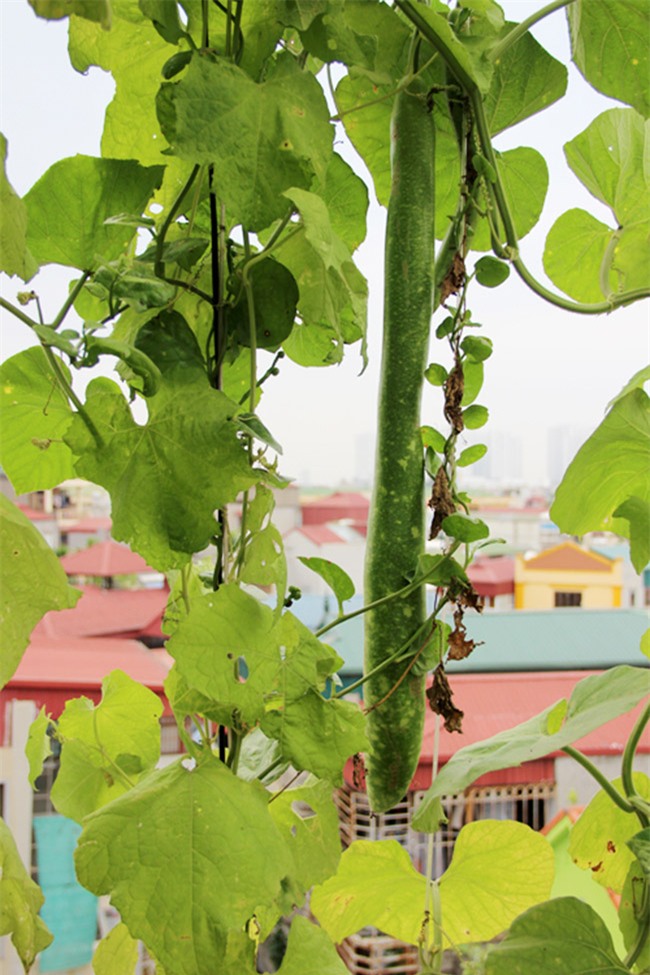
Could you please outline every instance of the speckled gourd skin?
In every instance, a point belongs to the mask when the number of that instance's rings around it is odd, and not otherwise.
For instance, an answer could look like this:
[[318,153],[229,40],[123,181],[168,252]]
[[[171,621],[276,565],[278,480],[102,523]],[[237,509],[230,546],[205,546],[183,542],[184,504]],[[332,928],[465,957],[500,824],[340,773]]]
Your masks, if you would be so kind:
[[[433,286],[434,250],[434,127],[423,89],[414,85],[396,96],[391,125],[391,155],[392,179],[386,236],[385,265],[384,326],[374,486],[365,564],[365,597],[368,604],[406,585],[424,545],[423,451],[419,432],[423,376],[427,362]],[[420,753],[425,709],[425,678],[409,673],[392,695],[368,715],[368,730],[371,748],[367,761],[368,794],[374,812],[386,811],[404,796],[416,769]],[[404,644],[425,619],[425,593],[421,588],[405,598],[399,598],[368,613],[365,619],[365,668],[368,672]],[[406,665],[404,661],[389,666],[364,684],[364,699],[368,707],[383,699],[400,678]]]

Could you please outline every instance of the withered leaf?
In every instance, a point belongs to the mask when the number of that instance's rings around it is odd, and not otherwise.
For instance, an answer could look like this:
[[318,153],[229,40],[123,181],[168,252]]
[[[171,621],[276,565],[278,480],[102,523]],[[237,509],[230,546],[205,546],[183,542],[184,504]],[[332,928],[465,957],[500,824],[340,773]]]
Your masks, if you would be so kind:
[[442,664],[434,670],[432,685],[425,691],[431,710],[443,717],[445,729],[449,732],[455,732],[462,733],[462,720],[465,713],[454,706],[452,692]]
[[454,256],[451,267],[442,282],[440,290],[440,302],[444,303],[450,295],[458,293],[462,287],[465,279],[465,265],[462,256],[457,252]]
[[472,639],[467,637],[467,632],[463,620],[463,607],[459,605],[454,614],[454,620],[455,626],[448,638],[449,652],[449,659],[456,660],[462,660],[469,656],[478,644]]
[[458,359],[446,379],[444,386],[445,397],[444,412],[445,419],[449,422],[454,432],[459,433],[463,431],[464,427],[464,423],[461,404],[464,392],[464,376],[461,362]]
[[429,534],[429,540],[435,539],[441,530],[442,523],[447,516],[453,514],[457,509],[450,491],[448,479],[444,467],[440,467],[435,477],[428,505],[434,512]]

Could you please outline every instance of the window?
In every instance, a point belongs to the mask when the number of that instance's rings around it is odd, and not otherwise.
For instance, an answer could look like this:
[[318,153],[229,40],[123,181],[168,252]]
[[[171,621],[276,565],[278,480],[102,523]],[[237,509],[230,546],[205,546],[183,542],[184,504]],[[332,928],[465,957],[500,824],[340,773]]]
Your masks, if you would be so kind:
[[555,607],[577,607],[581,606],[582,598],[582,593],[578,592],[568,592],[555,592],[554,596],[555,602]]

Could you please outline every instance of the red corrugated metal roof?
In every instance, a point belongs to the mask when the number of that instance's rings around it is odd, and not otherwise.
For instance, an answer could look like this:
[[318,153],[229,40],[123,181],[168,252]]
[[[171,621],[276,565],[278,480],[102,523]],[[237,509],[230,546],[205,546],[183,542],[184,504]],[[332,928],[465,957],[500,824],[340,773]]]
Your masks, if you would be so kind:
[[169,669],[159,656],[154,656],[135,640],[101,639],[75,639],[45,640],[41,638],[32,640],[16,671],[3,692],[10,696],[13,688],[59,688],[64,687],[74,693],[80,688],[100,688],[103,678],[114,669],[121,669],[131,677],[158,692],[162,692],[164,680]]
[[[441,762],[446,762],[459,749],[492,736],[526,721],[556,702],[571,695],[575,685],[589,674],[584,671],[551,671],[532,674],[519,673],[448,674],[454,698],[454,705],[464,712],[462,735],[440,730],[439,757]],[[607,723],[578,742],[575,746],[588,755],[617,755],[622,753],[629,734],[641,710],[640,706],[632,712]],[[435,715],[427,710],[421,761],[421,765],[430,766],[434,739]],[[646,734],[639,747],[642,752],[650,752],[650,734]]]
[[508,556],[490,557],[477,558],[468,569],[468,575],[474,587],[479,594],[485,596],[493,596],[514,593],[514,559]]
[[106,516],[89,516],[66,524],[64,529],[66,533],[86,533],[91,534],[101,531],[110,531],[112,527],[112,522],[110,517]]
[[316,524],[312,525],[303,526],[297,530],[316,545],[333,544],[346,544],[347,540],[339,535],[327,525],[320,525]]
[[93,586],[79,586],[83,596],[72,609],[48,612],[38,623],[32,633],[32,638],[51,639],[74,637],[105,637],[119,634],[137,637],[162,637],[161,623],[168,596],[167,590],[129,590],[103,589]]
[[359,493],[338,492],[329,496],[308,501],[302,505],[302,515],[303,525],[310,525],[322,524],[329,521],[345,520],[367,522],[370,503],[368,498]]
[[370,504],[369,499],[361,493],[353,492],[336,492],[327,496],[305,502],[305,507],[315,507],[321,505],[344,507],[353,507],[368,511]]
[[51,521],[55,521],[55,514],[34,509],[27,505],[20,504],[16,507],[31,521],[42,521],[46,520]]
[[139,554],[135,553],[127,546],[109,539],[95,544],[65,556],[60,560],[65,572],[69,575],[85,575],[103,577],[149,573],[155,572]]

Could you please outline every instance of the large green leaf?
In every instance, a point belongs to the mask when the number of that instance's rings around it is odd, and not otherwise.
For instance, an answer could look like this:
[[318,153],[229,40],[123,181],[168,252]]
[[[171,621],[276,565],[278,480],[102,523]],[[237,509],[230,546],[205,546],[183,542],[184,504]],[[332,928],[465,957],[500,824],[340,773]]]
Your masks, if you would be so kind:
[[293,868],[291,851],[269,815],[267,793],[259,784],[242,782],[217,760],[211,759],[191,770],[179,762],[150,774],[129,792],[86,819],[75,856],[77,873],[81,882],[96,895],[109,894],[132,936],[143,940],[163,966],[177,975],[210,975],[218,957],[223,975],[241,975],[245,970],[239,959],[247,952],[245,926],[259,906],[272,906]]
[[0,207],[2,211],[2,219],[0,223],[0,269],[10,275],[19,275],[23,280],[27,280],[36,272],[37,266],[27,247],[26,239],[27,229],[27,211],[24,203],[13,189],[6,176],[5,165],[7,154],[7,141],[0,132]]
[[369,925],[408,943],[416,943],[422,924],[425,900],[426,880],[412,865],[408,852],[394,840],[372,841],[360,840],[352,843],[342,855],[337,874],[313,890],[310,904],[312,912],[333,941],[338,942]]
[[368,207],[368,191],[364,182],[344,160],[337,153],[333,153],[326,172],[325,181],[319,192],[326,205],[332,229],[352,252],[362,243],[366,235],[366,215]]
[[570,210],[559,218],[549,232],[544,255],[545,269],[556,285],[578,300],[601,301],[611,293],[650,286],[650,218],[646,204],[650,189],[650,173],[646,162],[650,145],[650,124],[632,109],[611,109],[601,114],[581,133],[565,146],[567,160],[575,174],[593,195],[613,211],[615,231],[582,210]]
[[[291,196],[298,198],[307,215],[310,237],[302,230],[288,240],[278,251],[277,259],[290,270],[298,284],[299,292],[298,307],[301,323],[297,323],[283,347],[292,358],[304,365],[327,365],[341,360],[343,343],[356,341],[365,335],[366,317],[367,285],[365,279],[354,265],[344,244],[332,233],[322,201],[315,194],[305,193],[292,189]],[[318,234],[322,226],[312,211],[318,210],[323,218],[323,235]],[[301,356],[300,342],[306,346]]]
[[[624,517],[615,519],[614,512],[630,498],[637,498],[646,503],[650,501],[650,399],[642,389],[636,388],[615,402],[600,425],[580,449],[567,470],[558,488],[550,513],[553,520],[560,530],[569,534],[582,535],[589,531],[610,530],[628,534],[633,541],[637,532],[644,533],[646,521],[642,509],[640,519],[635,507],[626,508]],[[635,558],[635,567],[640,573],[645,566],[642,549],[641,559]]]
[[335,947],[322,929],[300,915],[295,915],[292,922],[286,952],[279,970],[279,975],[303,975],[307,972],[318,972],[318,975],[347,975],[348,969],[337,952]]
[[163,706],[158,696],[118,669],[102,680],[102,701],[96,706],[86,697],[69,700],[58,722],[57,737],[62,742],[60,771],[52,788],[52,801],[60,813],[79,822],[87,815],[118,796],[135,784],[143,773],[154,767],[160,755],[160,718]]
[[60,563],[43,538],[26,517],[4,495],[0,495],[0,689],[6,684],[16,670],[28,642],[31,631],[44,614],[50,610],[72,608],[81,594],[70,587]]
[[[19,353],[6,360],[0,367],[0,422],[2,429],[0,444],[0,463],[18,493],[50,488],[75,475],[72,454],[62,439],[74,416],[67,400],[58,385],[54,374],[41,347],[34,347]],[[69,379],[69,371],[62,361],[60,367],[64,375]]]
[[644,162],[650,150],[650,122],[646,122],[632,109],[617,109],[606,110],[592,121],[586,129],[565,145],[565,154],[570,167],[578,178],[596,198],[611,209],[619,226],[649,219],[645,203],[650,187],[650,173],[644,169]]
[[568,6],[567,12],[571,36],[573,60],[588,82],[600,92],[631,105],[646,117],[650,117],[650,88],[647,81],[650,68],[650,49],[648,43],[650,31],[650,8],[645,0],[618,0],[614,3],[598,2],[591,0],[578,0]]
[[230,221],[244,223],[250,230],[261,230],[286,213],[287,205],[281,194],[291,187],[308,188],[314,174],[323,182],[332,151],[332,129],[322,89],[312,75],[299,69],[292,56],[279,58],[263,83],[257,84],[241,69],[224,59],[194,58],[181,82],[163,85],[158,102],[160,120],[164,133],[176,155],[193,163],[214,163],[218,177],[218,192],[226,203]]
[[326,700],[316,691],[311,689],[294,698],[287,700],[280,709],[270,711],[264,718],[261,725],[265,733],[279,741],[282,755],[298,770],[309,770],[318,776],[341,784],[344,762],[353,754],[368,749],[368,740],[366,736],[364,715],[358,706],[350,702],[332,699]]
[[552,900],[532,908],[515,921],[502,943],[489,948],[486,975],[520,975],[524,972],[538,972],[547,975],[610,975],[629,975],[629,970],[616,955],[609,932],[601,919],[590,906],[573,897],[565,897]]
[[[544,269],[551,280],[565,293],[576,300],[589,303],[603,301],[603,292],[600,285],[600,273],[612,235],[611,228],[581,208],[573,208],[556,219],[547,236],[543,257]],[[566,258],[570,253],[571,259]]]
[[29,0],[30,5],[38,16],[50,20],[58,20],[73,15],[99,23],[104,30],[108,30],[112,27],[111,0]]
[[[495,64],[490,88],[485,98],[485,110],[491,133],[495,134],[546,108],[564,95],[567,84],[567,68],[550,55],[535,39],[531,34],[527,33],[506,51]],[[501,32],[503,37],[516,25],[508,23]]]
[[78,155],[55,163],[37,182],[24,198],[28,216],[27,244],[39,265],[54,263],[75,267],[83,270],[97,268],[102,261],[117,258],[125,250],[135,233],[135,228],[123,225],[104,225],[105,220],[120,213],[141,213],[155,189],[162,182],[163,170],[161,166],[143,167],[133,161],[100,158]]
[[460,792],[483,774],[538,759],[578,740],[596,728],[632,709],[650,692],[650,671],[626,666],[619,666],[602,673],[587,677],[576,684],[569,700],[560,700],[526,722],[483,741],[460,749],[440,771],[413,818],[414,828],[425,831],[436,831],[439,821],[437,801],[442,796]]
[[[620,894],[634,857],[626,842],[637,833],[639,823],[635,813],[627,813],[615,804],[602,789],[590,802],[571,830],[569,852],[575,863],[583,869],[591,871],[593,879],[603,886]],[[650,779],[642,773],[634,773],[635,789],[642,798],[650,799]],[[620,778],[611,784],[622,793]]]
[[114,98],[107,108],[102,143],[102,154],[114,159],[138,159],[142,165],[159,164],[165,160],[161,153],[165,146],[155,111],[155,96],[160,86],[162,66],[173,51],[154,28],[150,20],[141,15],[137,5],[131,4],[131,17],[116,16],[111,31],[101,30],[97,25],[75,17],[70,21],[69,52],[71,61],[76,70],[84,73],[94,64],[112,73],[116,86]]
[[440,894],[442,909],[442,928],[446,939],[452,945],[476,941],[485,941],[504,931],[520,913],[549,897],[555,873],[554,852],[545,838],[520,822],[486,820],[468,824],[462,829],[455,843],[451,864],[440,879]]
[[44,897],[39,887],[30,877],[21,859],[12,835],[4,820],[0,818],[0,936],[11,935],[12,942],[22,962],[26,973],[30,969],[38,953],[47,947],[54,939],[38,913],[44,902]]
[[[217,529],[213,511],[229,502],[259,478],[249,466],[245,447],[230,420],[238,408],[222,393],[211,388],[204,373],[183,364],[166,372],[158,394],[148,399],[149,419],[145,426],[137,425],[118,386],[108,379],[95,379],[88,387],[85,409],[103,440],[99,444],[80,417],[76,416],[65,439],[77,457],[77,474],[104,486],[112,496],[113,537],[127,542],[153,566],[164,571],[187,564],[193,552],[204,550]],[[196,458],[201,457],[201,469],[197,471]]]
[[[542,155],[534,149],[527,147],[519,147],[499,154],[497,158],[500,175],[506,192],[518,237],[521,239],[529,233],[537,223],[542,211],[548,186],[548,168]],[[471,249],[481,251],[491,250],[491,240],[487,220],[481,220],[477,225],[475,233],[471,238]]]
[[[231,724],[235,710],[241,722],[252,725],[264,714],[264,694],[271,686],[280,664],[279,644],[273,630],[274,622],[271,610],[233,584],[228,584],[193,602],[190,612],[180,624],[166,647],[177,662],[176,667],[188,686],[213,699],[220,721]],[[245,666],[246,680],[240,680],[240,659]]]

